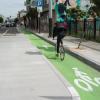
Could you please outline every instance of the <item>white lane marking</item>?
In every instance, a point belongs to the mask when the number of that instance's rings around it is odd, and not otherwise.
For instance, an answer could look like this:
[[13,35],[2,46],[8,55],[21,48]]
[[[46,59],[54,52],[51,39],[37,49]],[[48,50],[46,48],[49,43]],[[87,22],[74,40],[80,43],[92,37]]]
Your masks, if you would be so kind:
[[5,31],[2,35],[4,36],[9,30],[9,29]]

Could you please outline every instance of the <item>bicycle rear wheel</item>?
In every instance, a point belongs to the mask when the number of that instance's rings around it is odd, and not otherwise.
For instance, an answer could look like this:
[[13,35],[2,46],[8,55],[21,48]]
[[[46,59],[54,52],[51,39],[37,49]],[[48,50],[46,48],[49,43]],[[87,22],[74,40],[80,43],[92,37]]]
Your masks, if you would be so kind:
[[60,46],[59,51],[60,55],[60,59],[63,61],[65,57],[65,51],[63,46]]

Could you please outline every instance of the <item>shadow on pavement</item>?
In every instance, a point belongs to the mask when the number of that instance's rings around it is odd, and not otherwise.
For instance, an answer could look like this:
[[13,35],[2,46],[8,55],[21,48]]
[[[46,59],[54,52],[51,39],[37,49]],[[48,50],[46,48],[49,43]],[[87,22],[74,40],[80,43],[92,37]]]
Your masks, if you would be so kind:
[[62,96],[41,96],[39,97],[46,98],[52,100],[70,100],[71,98],[70,97]]
[[45,57],[49,58],[48,59],[56,60],[59,59],[55,56],[57,55],[50,56],[50,55]]
[[26,51],[25,54],[32,55],[42,55],[42,53],[37,51],[35,52],[30,51]]
[[[44,51],[46,51],[45,55],[48,59],[57,60],[58,59],[58,57],[56,57],[56,52],[54,47],[47,47],[47,48],[46,47],[41,47],[39,46],[37,48]],[[50,52],[48,53],[48,52]],[[49,53],[51,53],[49,54]]]
[[55,50],[55,48],[53,47],[45,47],[41,46],[43,47],[38,46],[38,48],[44,50],[48,52],[54,52]]

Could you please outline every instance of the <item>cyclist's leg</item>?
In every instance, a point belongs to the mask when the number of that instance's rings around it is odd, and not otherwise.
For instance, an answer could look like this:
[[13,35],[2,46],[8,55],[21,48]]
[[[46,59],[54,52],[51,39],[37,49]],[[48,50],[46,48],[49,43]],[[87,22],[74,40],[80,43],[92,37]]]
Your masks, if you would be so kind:
[[62,40],[65,36],[65,32],[67,31],[64,30],[60,33],[61,37],[61,42],[60,42],[63,46],[63,41]]
[[64,36],[64,31],[60,32],[57,36],[57,53],[59,53],[59,50],[60,42],[62,46],[63,44],[62,39],[63,39],[65,35]]
[[61,43],[60,41],[61,45],[63,45],[63,42],[61,38]]
[[59,52],[59,48],[61,40],[60,34],[58,34],[57,37],[57,55]]
[[56,53],[57,51],[57,57],[59,52],[60,39],[60,34],[61,30],[62,29],[58,28],[57,41],[57,49]]

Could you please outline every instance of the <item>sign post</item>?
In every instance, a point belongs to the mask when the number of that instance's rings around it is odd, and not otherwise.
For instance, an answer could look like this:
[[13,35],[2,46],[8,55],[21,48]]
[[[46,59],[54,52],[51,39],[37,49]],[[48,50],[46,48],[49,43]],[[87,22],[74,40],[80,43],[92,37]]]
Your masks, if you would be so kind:
[[42,12],[43,0],[36,0],[35,2],[36,8],[37,6],[38,16],[38,31],[40,34],[40,13]]
[[42,11],[42,7],[37,7],[38,15],[38,33],[40,33],[40,14]]

